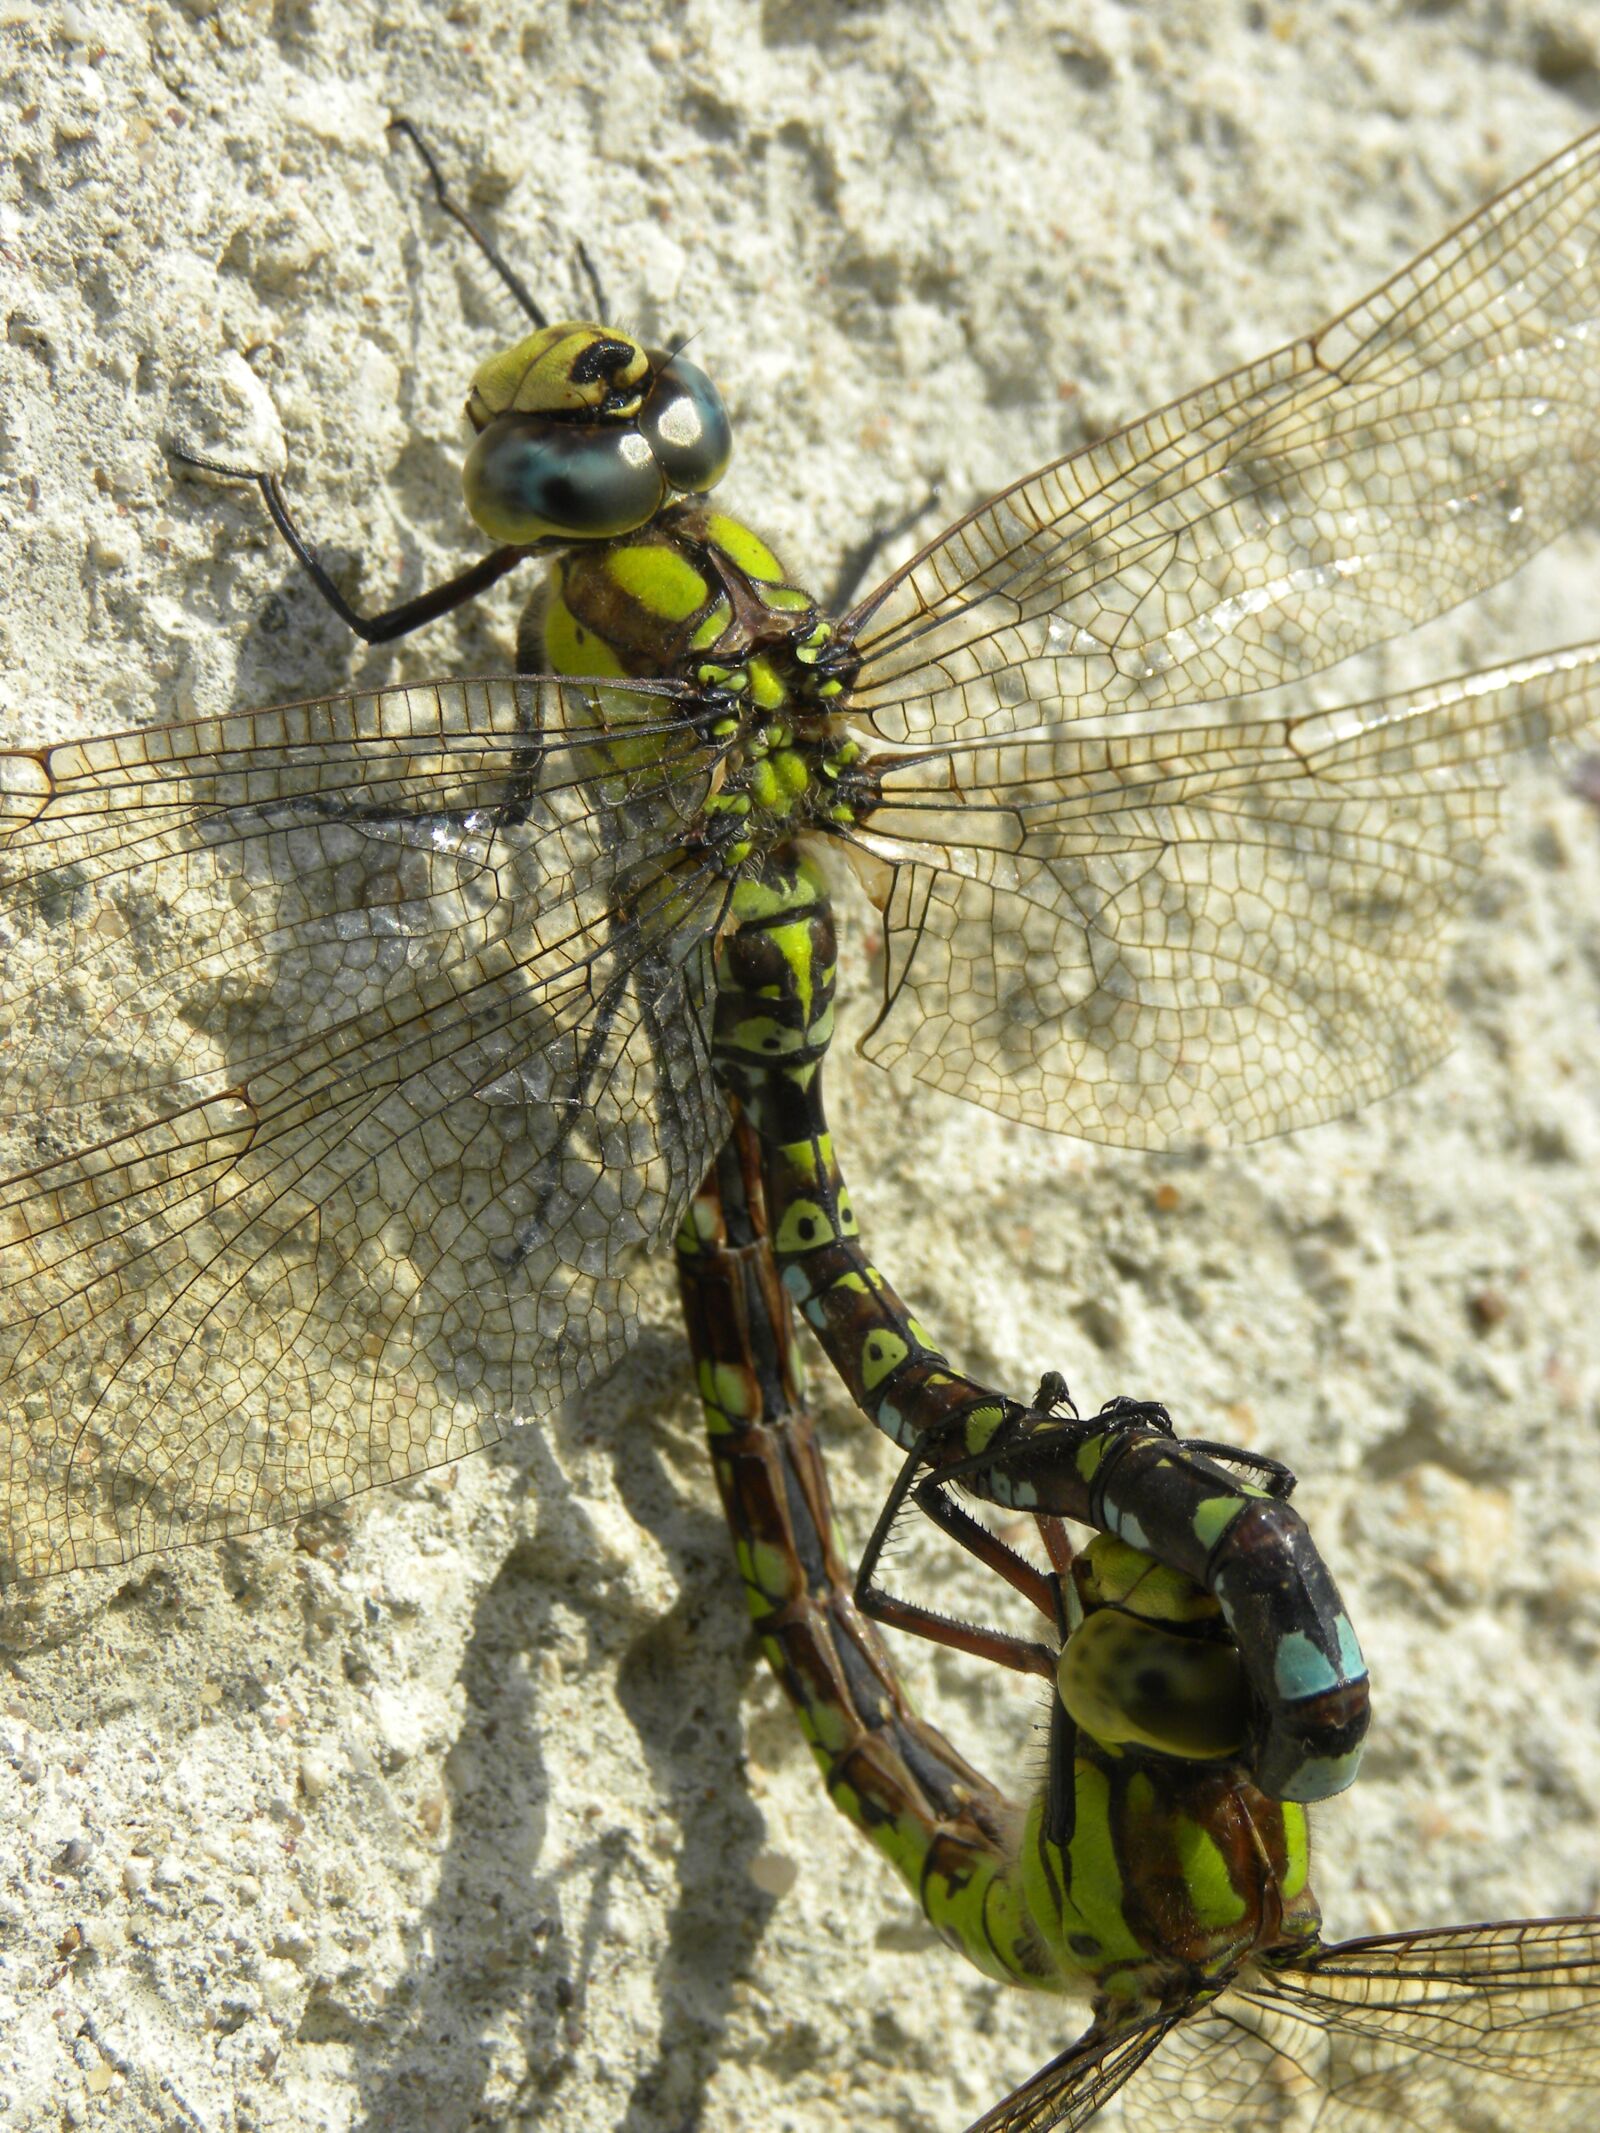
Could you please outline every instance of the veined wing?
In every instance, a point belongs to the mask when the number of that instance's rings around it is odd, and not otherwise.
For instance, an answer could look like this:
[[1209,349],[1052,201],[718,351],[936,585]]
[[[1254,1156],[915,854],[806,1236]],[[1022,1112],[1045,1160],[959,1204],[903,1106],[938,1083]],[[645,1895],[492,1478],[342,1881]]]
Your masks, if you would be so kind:
[[1188,2019],[1168,2015],[1129,2035],[1086,2038],[979,2121],[970,2133],[1042,2133],[1085,2126],[1114,2094],[1129,2133],[1512,2133],[1589,2133],[1600,2097],[1600,1919],[1590,1917],[1424,1930],[1334,1944],[1282,1970],[1261,1970]]
[[1125,2120],[1146,2133],[1405,2133],[1589,2133],[1600,2101],[1600,1919],[1578,1918],[1426,1930],[1336,1944],[1281,1972],[1263,1972],[1177,2032],[1125,2090]]
[[843,625],[864,659],[851,704],[892,744],[981,740],[1100,715],[1148,721],[1161,711],[1251,693],[1315,671],[1434,615],[1504,576],[1595,504],[1600,402],[1600,132],[1594,132],[1515,185],[1370,297],[1317,332],[1030,476],[968,515],[865,600]]
[[880,878],[887,944],[884,1010],[863,1048],[885,1064],[906,1056],[920,1078],[1023,1121],[1121,1145],[1166,1148],[1206,1133],[1245,1141],[1344,1113],[1413,1077],[1448,1045],[1444,952],[1500,815],[1502,761],[1509,753],[1572,741],[1600,717],[1600,642],[1384,698],[1290,718],[1230,720],[1172,731],[1072,732],[869,759],[850,792],[868,849],[891,869]]
[[608,733],[586,684],[509,678],[403,687],[13,755],[0,764],[0,1101],[11,1142],[0,1199],[0,1560],[9,1573],[39,1574],[259,1527],[469,1451],[609,1365],[627,1341],[640,1261],[673,1227],[714,1146],[720,1111],[706,1067],[710,947],[726,886],[676,850],[705,793],[710,761],[669,684],[607,690]]
[[1095,2027],[967,2129],[967,2133],[1071,2133],[1088,2124],[1111,2098],[1121,2092],[1139,2068],[1146,2063],[1182,2017],[1157,2014],[1138,2028],[1105,2031]]

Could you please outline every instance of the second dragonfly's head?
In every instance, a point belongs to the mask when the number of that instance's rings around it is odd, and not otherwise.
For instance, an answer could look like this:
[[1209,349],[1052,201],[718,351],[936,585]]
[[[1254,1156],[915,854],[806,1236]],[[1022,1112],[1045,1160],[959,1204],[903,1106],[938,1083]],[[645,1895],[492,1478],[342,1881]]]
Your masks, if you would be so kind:
[[1077,1724],[1103,1744],[1150,1751],[1181,1760],[1230,1759],[1244,1749],[1248,1727],[1248,1691],[1237,1645],[1227,1632],[1218,1601],[1180,1573],[1118,1539],[1103,1533],[1076,1556],[1066,1598],[1070,1633],[1059,1657],[1056,1685],[1064,1707]]
[[708,376],[682,355],[647,349],[627,334],[593,324],[563,322],[544,327],[478,366],[466,409],[477,435],[462,472],[466,501],[475,523],[498,544],[611,539],[647,524],[674,494],[704,494],[722,477],[731,453],[731,429],[721,396]]

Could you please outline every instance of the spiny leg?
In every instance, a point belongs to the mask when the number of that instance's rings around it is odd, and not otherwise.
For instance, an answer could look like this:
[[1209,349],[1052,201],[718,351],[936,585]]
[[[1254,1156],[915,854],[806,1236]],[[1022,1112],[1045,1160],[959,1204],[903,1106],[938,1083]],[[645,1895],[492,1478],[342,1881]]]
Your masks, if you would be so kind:
[[1063,1631],[1057,1584],[954,1500],[939,1479],[928,1475],[918,1450],[908,1454],[880,1512],[859,1563],[853,1591],[857,1606],[871,1620],[1019,1671],[1054,1676],[1055,1658],[1053,1647],[972,1624],[894,1594],[877,1582],[878,1566],[908,1500],[915,1502],[943,1531],[1030,1601],[1052,1624],[1059,1638]]
[[453,197],[436,156],[413,121],[401,114],[389,119],[386,131],[407,141],[427,171],[438,207],[460,227],[536,329],[544,327],[550,322],[521,279],[468,211]]
[[[346,627],[368,644],[390,643],[482,595],[519,563],[540,550],[540,544],[499,546],[466,569],[406,600],[373,614],[363,614],[345,597],[298,525],[278,474],[234,465],[169,445],[169,456],[180,464],[227,479],[255,483],[279,533],[323,601]],[[450,192],[435,154],[411,120],[396,116],[388,128],[410,145],[427,170],[437,204],[465,233],[535,327],[544,327],[547,315],[478,224]],[[596,301],[599,323],[605,323],[605,299],[593,262],[580,239],[576,253]]]
[[205,457],[169,444],[168,455],[177,463],[227,479],[256,484],[278,531],[323,601],[346,627],[368,644],[391,642],[480,596],[535,550],[508,545],[497,548],[463,571],[415,596],[373,615],[364,615],[345,598],[296,524],[278,475]]
[[[534,299],[525,284],[477,222],[452,194],[436,155],[414,122],[401,114],[389,119],[387,130],[406,140],[420,159],[429,175],[437,206],[461,228],[533,325],[541,329],[549,324],[548,316]],[[596,268],[581,237],[574,239],[574,248],[594,300],[594,319],[599,324],[608,324],[609,308]]]

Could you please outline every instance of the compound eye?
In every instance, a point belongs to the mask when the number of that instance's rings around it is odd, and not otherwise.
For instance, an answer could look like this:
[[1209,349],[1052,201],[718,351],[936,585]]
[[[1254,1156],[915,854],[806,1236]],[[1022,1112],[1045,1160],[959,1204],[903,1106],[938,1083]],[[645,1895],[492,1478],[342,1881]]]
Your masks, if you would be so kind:
[[647,440],[672,488],[699,494],[712,488],[725,472],[731,456],[731,426],[722,398],[707,373],[679,354],[663,362],[638,417],[639,432]]
[[496,543],[527,545],[543,539],[606,539],[632,531],[650,521],[665,500],[668,486],[649,443],[631,427],[598,429],[540,416],[505,414],[492,419],[473,444],[462,471],[467,507],[478,526]]

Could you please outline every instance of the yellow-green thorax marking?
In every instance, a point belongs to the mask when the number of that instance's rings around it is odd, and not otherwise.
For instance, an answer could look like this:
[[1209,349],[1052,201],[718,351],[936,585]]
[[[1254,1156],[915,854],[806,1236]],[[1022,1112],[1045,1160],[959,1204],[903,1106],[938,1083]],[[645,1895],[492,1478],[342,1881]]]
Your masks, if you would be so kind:
[[[837,789],[839,774],[860,751],[843,733],[834,708],[842,684],[817,668],[832,634],[810,594],[793,585],[768,546],[735,519],[702,505],[675,505],[636,533],[601,545],[570,548],[555,564],[538,612],[544,664],[553,672],[609,680],[679,678],[704,691],[707,780],[698,835],[731,872],[797,831],[847,822]],[[619,734],[612,759],[629,768],[649,751],[627,750],[626,729],[659,718],[654,699],[599,691],[601,716]]]

